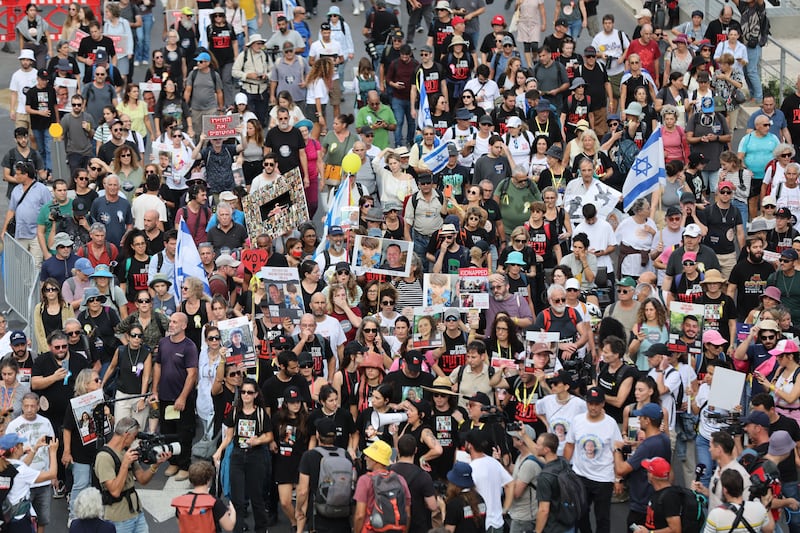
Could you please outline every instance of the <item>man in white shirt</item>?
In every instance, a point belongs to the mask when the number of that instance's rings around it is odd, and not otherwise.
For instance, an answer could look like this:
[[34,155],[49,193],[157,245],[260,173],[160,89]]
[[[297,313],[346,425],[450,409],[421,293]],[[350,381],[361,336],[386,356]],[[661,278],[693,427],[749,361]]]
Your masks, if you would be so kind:
[[575,418],[587,412],[587,405],[584,400],[570,393],[572,382],[570,375],[566,370],[562,369],[546,381],[551,393],[535,403],[536,415],[548,426],[548,431],[555,434],[559,439],[558,455],[563,456],[567,433],[571,428]]
[[734,449],[734,441],[732,436],[724,431],[717,431],[711,435],[709,446],[711,458],[717,464],[709,484],[711,490],[696,481],[692,482],[691,489],[705,495],[709,500],[709,509],[714,509],[723,503],[723,494],[722,487],[719,481],[723,472],[730,469],[738,471],[744,479],[744,498],[748,500],[751,483],[750,476],[744,467],[737,461]]
[[[660,398],[661,404],[667,411],[669,415],[669,428],[671,433],[674,434],[676,413],[676,398],[679,394],[679,390],[682,384],[682,378],[680,373],[670,365],[670,352],[668,346],[662,343],[657,343],[650,346],[645,354],[650,366],[650,370],[647,375],[656,381]],[[673,447],[674,449],[674,439],[671,439]]]
[[513,479],[499,461],[487,453],[491,453],[491,446],[488,440],[488,433],[478,429],[473,429],[467,434],[465,448],[470,455],[472,471],[472,477],[477,491],[484,500],[486,507],[485,525],[487,533],[496,533],[501,532],[504,524],[503,515],[503,491],[510,491],[513,487]]
[[597,259],[597,267],[606,267],[609,279],[613,279],[614,266],[611,259],[611,256],[617,248],[618,242],[612,226],[606,220],[598,218],[597,209],[594,204],[585,204],[582,209],[584,218],[584,222],[579,225],[575,228],[574,234],[583,233],[588,237],[590,245],[588,252],[594,254]]
[[[312,295],[310,303],[312,314],[316,323],[315,333],[321,335],[328,340],[331,350],[335,352],[338,356],[338,360],[341,360],[344,354],[344,347],[346,340],[344,331],[340,323],[332,317],[327,314],[327,301],[325,295],[319,292]],[[332,376],[336,369],[328,369],[329,376]]]
[[612,89],[613,98],[610,103],[610,113],[614,113],[617,108],[621,79],[625,69],[624,62],[619,60],[624,54],[630,44],[630,40],[625,33],[614,28],[615,19],[613,14],[605,14],[602,21],[603,31],[595,35],[592,41],[592,45],[598,52],[598,57],[603,61]]
[[[614,443],[621,440],[621,433],[615,420],[604,412],[605,398],[604,391],[596,386],[588,390],[585,398],[587,412],[576,416],[567,435],[564,450],[564,459],[571,460],[573,470],[580,478],[586,490],[588,507],[593,504],[597,533],[606,533],[610,532],[610,521],[611,499],[615,477],[614,466]],[[581,531],[591,531],[588,508],[576,523]]]

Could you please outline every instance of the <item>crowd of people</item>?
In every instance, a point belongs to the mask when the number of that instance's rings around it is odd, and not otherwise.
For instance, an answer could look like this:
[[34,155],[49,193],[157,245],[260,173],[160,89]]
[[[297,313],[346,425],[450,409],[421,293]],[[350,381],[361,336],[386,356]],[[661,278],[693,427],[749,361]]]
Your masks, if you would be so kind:
[[[10,89],[15,145],[1,160],[10,203],[0,233],[12,235],[34,257],[39,297],[25,334],[0,317],[1,481],[8,531],[42,533],[50,525],[52,499],[68,499],[70,531],[147,532],[138,486],[148,484],[166,462],[165,475],[192,486],[193,502],[213,494],[208,510],[222,530],[264,532],[279,520],[301,532],[405,531],[581,533],[610,531],[612,502],[628,502],[627,526],[634,532],[800,531],[796,444],[800,439],[800,287],[792,288],[800,265],[800,164],[800,88],[781,102],[763,92],[757,64],[769,30],[763,0],[733,0],[741,19],[727,3],[711,22],[699,11],[675,27],[654,27],[652,12],[642,8],[630,33],[616,27],[613,13],[598,18],[597,1],[558,2],[551,18],[539,0],[517,0],[481,29],[484,0],[410,1],[405,32],[392,3],[354,1],[350,24],[334,3],[319,23],[316,1],[297,6],[270,5],[276,27],[265,32],[260,0],[164,4],[164,46],[152,46],[153,3],[124,0],[104,4],[102,14],[73,2],[57,43],[36,5],[30,3],[17,29],[21,51]],[[301,177],[309,220],[280,234],[252,233],[245,199],[256,192],[284,191],[289,175]],[[664,176],[651,194],[621,202],[638,151],[658,132],[664,147]],[[268,276],[245,265],[252,249],[269,268],[297,271],[299,281],[284,298]],[[450,301],[463,268],[486,295],[434,312],[424,307]],[[714,374],[746,377],[738,404],[721,409]],[[392,242],[369,264],[355,260],[358,236]],[[177,246],[186,231],[200,258],[196,276],[188,275]],[[56,179],[52,134],[60,130],[70,178]],[[95,413],[75,414],[71,400],[96,395],[110,402]],[[209,131],[207,116],[232,116],[235,131],[225,139]],[[161,453],[149,454],[142,432],[175,437]],[[340,188],[349,188],[349,216],[336,213]],[[700,495],[709,501],[693,516],[689,500]],[[244,325],[223,335],[224,321],[239,317]],[[741,108],[749,100],[761,107],[747,118]],[[579,51],[576,40],[586,30],[592,43]],[[341,222],[314,224],[318,212]],[[133,82],[136,67],[145,69],[144,84]],[[369,45],[356,51],[359,29]],[[696,311],[675,315],[673,303]],[[748,130],[735,147],[736,128]],[[256,356],[243,359],[249,341]]]

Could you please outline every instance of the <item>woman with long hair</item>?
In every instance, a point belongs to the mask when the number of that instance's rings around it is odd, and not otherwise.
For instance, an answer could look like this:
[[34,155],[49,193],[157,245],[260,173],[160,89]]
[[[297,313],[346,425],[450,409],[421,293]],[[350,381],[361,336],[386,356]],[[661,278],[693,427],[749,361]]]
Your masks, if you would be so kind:
[[132,57],[134,52],[134,44],[133,33],[128,20],[121,16],[121,8],[118,3],[106,3],[104,11],[103,35],[108,37],[115,36],[120,36],[119,42],[115,44],[115,49],[122,49],[115,56],[117,60],[116,65],[120,74],[127,82],[131,81],[129,78],[132,66],[129,57]]
[[[73,38],[76,31],[81,27],[81,5],[76,2],[71,2],[68,7],[66,19],[62,25],[60,40],[69,43]],[[74,53],[77,52],[77,48],[70,51]]]
[[208,322],[211,315],[211,311],[210,298],[204,293],[204,284],[200,279],[193,277],[188,277],[184,279],[180,292],[182,296],[182,300],[180,306],[180,310],[187,315],[188,322],[185,335],[193,341],[199,350],[202,345],[202,328]]
[[518,57],[513,57],[508,60],[505,72],[502,73],[498,79],[497,85],[498,84],[501,93],[513,87],[515,83],[516,73],[521,70],[521,59]]
[[198,375],[196,409],[198,417],[204,422],[204,435],[209,437],[218,434],[214,427],[215,409],[213,398],[215,392],[219,394],[225,380],[226,358],[228,354],[228,349],[222,345],[220,330],[216,325],[209,324],[203,329],[204,343],[199,353],[198,366]]
[[382,384],[385,374],[385,366],[384,357],[373,351],[369,351],[363,358],[358,368],[358,388],[357,395],[355,399],[356,411],[360,413],[371,406],[372,393]]
[[135,323],[127,331],[127,344],[120,344],[115,351],[101,384],[103,388],[118,367],[120,372],[116,378],[116,393],[114,407],[114,419],[120,419],[124,417],[133,417],[143,429],[146,425],[149,412],[145,397],[127,399],[133,396],[148,394],[152,369],[152,362],[153,348],[144,342],[144,329],[141,324]]
[[[357,415],[356,404],[355,400],[357,391],[359,390],[359,374],[358,369],[363,359],[364,353],[363,347],[356,347],[354,343],[349,343],[345,347],[340,367],[335,373],[331,382],[335,392],[337,393],[337,399],[341,399],[341,403],[352,415],[353,420]],[[322,400],[318,400],[321,406]],[[321,389],[319,393],[321,396]]]
[[[633,417],[632,412],[642,408],[649,403],[661,404],[658,386],[653,378],[649,376],[641,376],[634,385],[634,394],[635,402],[624,407],[623,411],[622,430],[623,439],[632,444],[636,444],[643,439],[643,435],[639,429],[638,417]],[[662,428],[669,428],[669,414],[666,409],[662,405]]]
[[169,65],[165,62],[165,58],[162,50],[158,49],[151,52],[151,62],[146,71],[145,76],[145,82],[162,83],[162,93],[164,89],[163,84],[169,77]]
[[448,484],[445,496],[445,512],[444,521],[445,527],[449,533],[472,533],[476,531],[485,531],[486,505],[483,499],[475,488],[475,484],[472,478],[472,467],[466,463],[457,461],[447,475]]
[[486,110],[477,103],[474,92],[470,89],[465,89],[461,95],[459,107],[466,109],[472,113],[472,117],[470,119],[470,127],[478,127],[478,121],[482,116],[486,114]]
[[779,367],[777,373],[771,382],[760,373],[754,374],[761,386],[770,391],[775,401],[775,411],[779,414],[800,422],[800,381],[797,376],[800,372],[800,350],[794,340],[780,340],[775,349],[780,352],[776,356]]
[[562,195],[567,183],[573,179],[573,173],[563,162],[562,158],[564,157],[563,151],[556,146],[552,146],[545,151],[547,164],[547,168],[541,171],[539,177],[538,186],[543,192],[546,188],[551,187],[557,191],[559,195]]
[[[357,457],[358,435],[351,411],[339,403],[339,395],[333,385],[326,385],[319,391],[319,399],[320,407],[313,410],[309,416],[309,427],[316,427],[316,421],[324,417],[333,420],[337,426],[342,428],[341,434],[337,434],[334,445],[347,451],[351,457]],[[318,443],[315,435],[312,435],[309,449],[316,447]]]
[[301,457],[309,448],[309,444],[311,429],[308,424],[308,414],[299,389],[291,385],[285,390],[283,403],[272,418],[272,425],[274,429],[276,438],[271,442],[270,447],[274,457],[273,470],[273,480],[278,486],[278,494],[281,507],[294,529],[296,527],[295,510],[292,504],[292,492],[296,488],[299,477],[299,466]]
[[370,315],[363,318],[356,334],[355,340],[365,348],[367,354],[376,354],[381,357],[384,366],[388,367],[392,362],[390,345],[383,337],[380,327],[380,321],[375,315]]
[[367,57],[362,57],[359,61],[357,67],[357,72],[355,80],[356,88],[355,110],[361,109],[367,105],[367,96],[370,91],[378,90],[377,78],[372,61]]
[[118,278],[120,282],[120,286],[126,293],[128,312],[132,313],[136,309],[135,302],[138,290],[146,290],[148,286],[147,282],[150,262],[150,257],[147,253],[147,239],[144,231],[135,229],[128,235],[121,256],[125,258],[118,264]]
[[314,124],[311,133],[312,138],[318,140],[322,131],[326,128],[326,121],[325,116],[327,104],[329,103],[329,95],[335,67],[330,59],[326,57],[320,57],[313,64],[306,78],[306,107],[304,115]]
[[647,350],[652,344],[667,343],[669,333],[668,329],[667,314],[665,307],[658,298],[647,298],[641,305],[638,310],[636,322],[632,329],[632,338],[629,345],[628,354],[640,371],[645,372],[650,369],[646,355]]
[[321,163],[319,159],[319,155],[321,151],[321,143],[310,135],[313,129],[313,123],[307,119],[303,119],[295,124],[301,133],[306,144],[305,149],[309,179],[309,187],[304,187],[309,214],[309,218],[313,219],[318,207],[318,199],[320,176]]
[[659,215],[661,210],[665,212],[669,207],[675,206],[680,207],[680,198],[683,192],[692,192],[685,180],[684,169],[684,162],[672,160],[668,160],[665,166],[666,174],[666,179],[660,182],[653,193],[650,209],[650,218],[655,221],[663,227],[664,221],[664,217]]
[[19,366],[13,357],[6,357],[0,361],[0,412],[6,413],[0,424],[4,433],[7,423],[22,414],[22,404],[23,396],[30,391],[30,387],[29,383],[20,383],[17,378],[19,371]]
[[393,329],[395,322],[399,315],[394,309],[394,307],[397,297],[397,292],[391,284],[382,282],[379,286],[379,311],[374,315],[380,322],[381,332],[390,334]]
[[622,184],[624,177],[614,176],[613,163],[606,153],[601,150],[599,140],[593,130],[585,130],[580,138],[580,147],[581,151],[575,154],[572,171],[576,176],[580,175],[579,167],[581,160],[588,159],[593,163],[594,172],[598,179],[607,184],[616,188]]
[[390,148],[386,148],[379,153],[376,157],[372,159],[372,165],[376,175],[379,187],[381,204],[386,205],[390,203],[398,203],[402,204],[408,196],[417,192],[418,188],[416,183],[412,176],[403,169],[400,157]]
[[678,113],[677,125],[686,128],[686,107],[689,99],[688,92],[683,85],[683,71],[674,71],[669,74],[665,73],[665,84],[657,94],[654,103],[654,111],[661,113],[665,105],[670,105],[675,107]]
[[131,148],[129,144],[124,144],[115,150],[111,164],[106,166],[109,173],[116,174],[119,178],[123,188],[126,192],[130,192],[141,187],[144,176],[144,169],[141,164],[139,153]]
[[48,278],[43,283],[40,289],[40,301],[34,308],[34,322],[33,326],[36,343],[39,353],[45,353],[49,350],[47,340],[48,336],[55,331],[63,330],[63,326],[66,320],[75,316],[72,306],[64,300],[60,284],[53,278]]
[[[73,416],[65,416],[63,432],[63,452],[60,459],[62,465],[66,468],[71,466],[73,481],[69,501],[69,518],[73,520],[76,516],[75,502],[78,495],[84,490],[91,487],[92,470],[98,450],[95,440],[85,445],[79,426]],[[80,371],[75,380],[74,397],[101,390],[101,380],[96,370],[86,368]],[[109,406],[105,405],[104,412],[103,433],[110,439],[115,424]],[[54,466],[51,460],[51,467]]]
[[267,530],[267,514],[262,490],[268,469],[269,456],[265,447],[271,444],[274,439],[271,425],[257,382],[249,377],[242,380],[238,402],[226,415],[224,421],[224,436],[218,448],[213,455],[214,462],[219,464],[222,458],[223,452],[230,454],[230,477],[231,499],[236,509],[237,523],[234,529],[235,533],[242,533],[244,526],[244,518],[248,497],[253,508],[254,530],[261,532]]
[[381,384],[372,389],[369,398],[368,405],[363,409],[359,410],[355,425],[359,435],[359,440],[358,449],[362,451],[374,442],[378,440],[382,440],[391,446],[394,443],[388,425],[381,428],[374,425],[372,421],[373,413],[387,414],[393,411],[389,408],[393,392],[392,384]]
[[303,377],[308,385],[311,401],[308,408],[314,409],[319,407],[319,392],[323,386],[329,383],[325,378],[318,375],[314,368],[314,357],[308,352],[301,352],[298,357],[298,361],[299,375]]
[[244,175],[246,184],[250,185],[255,177],[261,173],[263,164],[264,156],[268,153],[268,149],[264,145],[264,131],[259,120],[255,119],[249,119],[245,126],[242,142],[237,148],[240,152],[237,158],[238,164],[241,165]]
[[148,290],[138,290],[134,295],[133,302],[135,306],[135,310],[124,319],[122,321],[117,328],[117,333],[128,334],[132,325],[138,325],[142,327],[144,335],[142,342],[151,348],[155,348],[163,337],[168,328],[168,319],[164,314],[154,311],[153,300]]
[[288,91],[280,91],[277,97],[278,101],[278,105],[271,108],[269,115],[269,129],[273,128],[278,125],[277,118],[277,111],[282,108],[289,110],[289,121],[290,125],[296,127],[298,123],[306,119],[302,109],[294,101],[290,92]]
[[440,376],[435,379],[432,385],[428,390],[432,393],[432,419],[436,421],[436,433],[442,449],[442,454],[430,461],[431,475],[435,480],[443,480],[453,464],[456,452],[462,445],[458,430],[460,425],[467,417],[466,410],[458,406],[458,393],[453,391],[448,377]]
[[345,288],[348,306],[357,308],[361,299],[363,292],[357,281],[356,277],[349,269],[337,268],[329,281],[329,285],[323,288],[321,292],[328,298],[332,285],[340,285]]
[[[672,40],[675,47],[664,59],[663,87],[668,87],[672,85],[673,79],[673,75],[677,73],[680,77],[682,83],[684,73],[688,71],[691,66],[693,57],[692,51],[688,48],[688,40],[686,35],[679,35]],[[679,106],[681,102],[668,102]]]
[[322,274],[318,264],[312,260],[304,260],[298,267],[300,278],[300,286],[304,304],[305,312],[311,312],[310,301],[313,294],[320,292],[325,288],[325,284],[322,280]]
[[399,366],[399,361],[410,347],[411,335],[411,324],[409,319],[403,315],[398,315],[393,325],[392,335],[386,337],[387,342],[389,342],[391,347],[391,354],[394,361],[391,367]]
[[94,13],[93,9],[89,6],[84,5],[80,7],[80,11],[79,15],[80,19],[80,24],[79,29],[88,35],[90,33],[89,28],[89,24],[94,21],[97,21],[97,18]]
[[407,399],[401,403],[401,408],[405,410],[408,417],[407,421],[401,424],[395,436],[395,445],[400,438],[406,434],[414,436],[417,442],[417,447],[415,455],[415,463],[426,471],[430,472],[431,468],[428,461],[441,456],[443,450],[432,429],[432,414],[430,405],[427,400],[420,398],[416,400]]
[[[357,330],[361,324],[362,320],[361,314],[356,304],[349,303],[348,294],[348,289],[346,285],[339,283],[334,283],[324,289],[323,294],[327,291],[327,306],[328,314],[342,325],[347,341],[354,340]],[[361,287],[357,287],[360,292]]]
[[153,131],[148,112],[147,106],[144,102],[140,100],[140,90],[138,84],[133,83],[129,83],[125,85],[123,96],[120,103],[117,107],[120,113],[128,116],[131,120],[131,127],[146,143],[148,138],[153,138]]
[[484,341],[489,355],[490,360],[498,357],[513,360],[519,360],[520,355],[524,356],[525,348],[523,344],[519,339],[517,335],[517,327],[511,318],[505,314],[498,314],[490,328]]
[[431,121],[437,136],[441,137],[445,132],[454,122],[452,113],[448,111],[449,101],[443,94],[439,93],[435,99],[434,104],[431,108]]
[[363,316],[373,315],[377,313],[379,309],[379,294],[380,280],[374,279],[367,282],[363,289],[362,296],[358,306]]
[[177,29],[168,29],[164,46],[160,50],[164,58],[164,61],[168,68],[169,78],[178,83],[178,94],[182,93],[183,87],[183,82],[187,77],[188,74],[187,61],[180,43],[180,39]]
[[246,16],[238,1],[239,0],[225,0],[224,4],[225,18],[229,25],[232,27],[236,37],[240,51],[244,50],[246,41],[248,36],[248,28]]
[[111,137],[110,125],[116,120],[119,120],[120,112],[112,105],[103,106],[102,115],[95,131],[93,138],[96,143],[96,150],[98,151]]
[[162,90],[157,101],[154,114],[155,128],[155,136],[159,138],[164,131],[162,127],[163,118],[169,116],[175,118],[175,123],[187,131],[190,136],[194,135],[192,124],[191,113],[187,103],[178,92],[179,88],[177,82],[171,79],[167,79],[162,84]]

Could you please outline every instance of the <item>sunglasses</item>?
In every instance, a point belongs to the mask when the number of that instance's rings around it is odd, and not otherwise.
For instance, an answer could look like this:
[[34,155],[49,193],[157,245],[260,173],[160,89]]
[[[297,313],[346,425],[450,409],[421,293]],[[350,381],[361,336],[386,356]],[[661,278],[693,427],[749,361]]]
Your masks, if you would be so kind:
[[144,334],[140,333],[129,333],[128,336],[132,338],[142,338]]
[[53,345],[52,349],[53,348],[55,350],[65,350],[69,347],[65,344],[63,345]]
[[[228,373],[227,377],[237,377],[242,375],[242,372],[240,371],[235,371]],[[219,339],[219,337],[216,338]]]
[[378,329],[376,328],[363,328],[363,332],[366,333],[377,333]]
[[395,302],[391,300],[386,300],[381,302],[382,305],[394,305]]
[[775,209],[776,207],[776,205],[773,205],[769,204],[762,207],[765,209]]
[[274,167],[276,165],[273,163],[265,163],[262,165],[266,168],[270,167]]
[[776,335],[761,335],[760,338],[762,341],[765,340],[772,340],[776,339]]
[[555,304],[564,303],[566,302],[566,298],[551,298],[551,302]]
[[244,395],[255,395],[256,393],[256,391],[252,390],[241,390],[241,394]]
[[100,302],[102,303],[102,301],[100,298],[96,297],[92,297],[87,300],[87,303],[91,303]]
[[458,318],[454,317],[448,317],[446,320],[446,322],[457,322],[458,320]]
[[71,104],[73,108],[78,107],[78,108],[82,106],[82,104],[80,103],[75,103]]
[[567,292],[579,292],[579,289],[571,288],[566,289]]
[[778,157],[783,158],[791,158],[792,156],[791,154],[787,153],[783,154],[782,154]]
[[94,166],[90,166],[89,168],[90,170],[99,172],[101,169],[101,167]]
[[726,195],[731,195],[732,193],[732,191],[728,189],[724,189],[720,191],[719,194]]
[[692,266],[696,265],[696,262],[694,261],[686,260],[688,261],[683,261],[683,266]]
[[365,203],[361,206],[364,208],[372,208],[373,206],[373,204],[369,203]]
[[782,263],[790,263],[795,262],[791,259],[785,258],[781,258],[778,260]]
[[349,275],[350,272],[348,271],[341,270],[336,272],[336,275]]
[[47,287],[43,289],[46,292],[59,292],[59,289],[55,287]]
[[79,176],[75,178],[77,179],[75,180],[80,181],[86,181],[88,180],[88,176]]
[[81,332],[79,331],[68,331],[70,332],[65,332],[66,335],[71,336],[80,336]]
[[524,243],[527,241],[524,239],[514,239],[514,242],[517,243]]
[[313,363],[306,363],[298,366],[301,369],[306,369],[313,368]]
[[435,398],[438,397],[443,398],[441,397],[446,397],[449,395],[442,393],[434,393],[431,395]]
[[617,289],[616,293],[617,292],[619,294],[628,294],[630,291],[627,289]]
[[152,300],[150,299],[139,299],[136,301],[140,304],[147,304],[151,303]]

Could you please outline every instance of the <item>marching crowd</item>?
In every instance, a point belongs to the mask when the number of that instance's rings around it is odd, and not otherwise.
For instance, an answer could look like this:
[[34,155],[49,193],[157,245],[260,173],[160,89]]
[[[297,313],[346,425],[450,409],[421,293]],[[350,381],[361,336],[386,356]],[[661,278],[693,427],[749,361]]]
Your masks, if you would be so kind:
[[[800,285],[793,287],[800,265],[800,164],[800,87],[781,102],[763,90],[758,67],[770,28],[763,0],[733,0],[712,20],[697,10],[686,23],[660,28],[648,8],[638,11],[636,28],[617,29],[613,13],[598,18],[597,0],[558,1],[551,18],[540,0],[514,0],[483,29],[484,0],[409,0],[405,33],[393,2],[353,0],[352,26],[334,2],[317,24],[318,3],[164,1],[163,45],[153,45],[154,2],[123,0],[103,4],[101,14],[73,2],[58,42],[34,3],[16,27],[21,52],[10,86],[15,145],[1,160],[10,203],[0,233],[12,235],[35,259],[40,294],[27,331],[10,331],[0,315],[0,490],[5,531],[45,533],[54,499],[68,499],[70,531],[147,532],[138,486],[149,483],[165,462],[165,475],[192,485],[190,510],[177,505],[179,522],[214,518],[209,528],[263,533],[280,519],[297,532],[610,532],[612,502],[628,502],[627,526],[636,533],[800,531],[797,444],[800,440]],[[280,234],[251,234],[243,202],[251,193],[284,189],[291,175],[304,190],[309,220]],[[418,310],[431,303],[422,286],[469,268],[477,272],[489,303],[481,309],[444,308],[439,325]],[[300,280],[284,306],[298,308],[298,319],[272,313],[280,299],[264,271],[247,269],[244,254],[253,249],[268,268],[296,269]],[[656,186],[623,200],[622,193],[648,173],[637,154],[657,139],[664,147],[663,175]],[[395,277],[356,264],[355,236],[389,239],[382,260]],[[717,374],[743,378],[741,397],[722,410]],[[96,412],[75,416],[71,399],[96,394],[107,398]],[[54,138],[64,146],[69,179],[55,178]],[[177,246],[187,231],[200,265],[184,265]],[[234,134],[215,137],[208,117],[233,117]],[[222,335],[220,322],[240,316],[250,325]],[[353,219],[338,213],[340,188],[347,188]],[[672,304],[702,306],[702,314],[671,314]],[[242,365],[243,341],[253,338],[254,363]],[[747,119],[741,111],[748,99],[761,107]],[[262,38],[265,6],[275,28]],[[540,342],[536,332],[556,333],[559,343]],[[317,212],[329,215],[324,227],[311,222]],[[143,84],[133,82],[136,68],[145,70]],[[584,30],[592,44],[576,48]],[[359,29],[368,46],[356,51]],[[747,129],[736,147],[731,133]],[[350,97],[355,113],[341,112]]]

